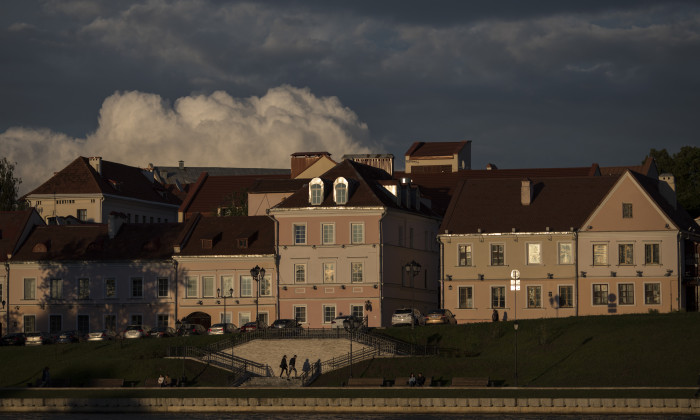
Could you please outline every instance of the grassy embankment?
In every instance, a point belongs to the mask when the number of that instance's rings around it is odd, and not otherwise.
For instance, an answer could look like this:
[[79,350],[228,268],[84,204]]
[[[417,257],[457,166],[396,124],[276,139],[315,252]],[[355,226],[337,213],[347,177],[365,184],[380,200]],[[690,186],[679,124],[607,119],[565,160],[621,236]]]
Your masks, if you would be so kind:
[[[700,313],[674,313],[658,315],[609,316],[520,321],[518,336],[518,384],[522,387],[696,387],[700,365]],[[194,387],[225,386],[229,373],[197,363],[163,358],[168,346],[181,344],[181,338],[116,342],[0,348],[0,387],[25,387],[39,377],[44,366],[49,366],[53,379],[70,379],[71,385],[78,386],[90,378],[123,378],[130,384],[141,386],[146,378],[155,378],[162,372],[178,378],[184,367],[186,375]],[[443,350],[440,356],[377,359],[352,366],[354,376],[393,378],[421,371],[428,377],[447,380],[457,376],[476,377],[488,376],[498,386],[514,386],[515,340],[512,321],[454,326],[435,326],[415,328],[390,328],[376,332],[421,344],[438,344]],[[314,387],[339,386],[348,379],[348,368],[322,376],[314,383]],[[205,345],[222,337],[187,337],[189,345]],[[257,391],[240,389],[236,391],[255,396]],[[344,390],[343,395],[352,396],[355,390]],[[169,389],[172,394],[186,390]],[[444,395],[446,390],[434,389]],[[214,396],[209,389],[205,395]]]

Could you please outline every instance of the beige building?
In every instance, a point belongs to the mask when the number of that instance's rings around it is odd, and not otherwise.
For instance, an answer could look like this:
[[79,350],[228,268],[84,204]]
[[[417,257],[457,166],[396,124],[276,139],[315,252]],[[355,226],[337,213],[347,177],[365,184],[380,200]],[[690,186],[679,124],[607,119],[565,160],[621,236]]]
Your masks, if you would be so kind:
[[471,141],[463,141],[459,142],[415,142],[405,154],[405,174],[436,173],[453,173],[458,171],[471,169]]

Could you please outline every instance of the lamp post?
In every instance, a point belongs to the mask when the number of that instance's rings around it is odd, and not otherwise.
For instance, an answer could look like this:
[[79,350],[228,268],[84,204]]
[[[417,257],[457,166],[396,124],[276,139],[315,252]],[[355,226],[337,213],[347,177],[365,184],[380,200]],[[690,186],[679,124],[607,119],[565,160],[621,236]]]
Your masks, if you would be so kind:
[[[181,345],[180,349],[182,360],[182,373],[178,382],[178,384],[181,384],[185,375],[185,355],[184,342],[181,335],[180,339],[180,343]],[[182,324],[181,320],[176,320],[175,324],[177,329],[178,333],[180,332],[180,328]]]
[[259,286],[260,279],[264,278],[265,274],[265,269],[260,267],[257,265],[249,271],[251,275],[256,282],[256,319],[255,317],[256,323],[256,331],[259,324],[259,292],[260,284]]
[[518,361],[517,340],[517,336],[519,325],[517,319],[514,323],[515,341],[515,385],[517,388],[518,384]]
[[419,273],[421,269],[421,265],[414,260],[410,261],[412,262],[406,264],[404,268],[407,273],[409,273],[411,284],[412,292],[411,313],[412,321],[411,325],[411,329],[414,329],[415,325],[417,321],[414,314],[415,308],[414,310],[415,302],[415,287],[414,280],[415,276]]
[[223,323],[228,323],[226,310],[227,308],[226,304],[226,300],[228,297],[232,297],[233,292],[233,288],[228,289],[228,294],[227,296],[225,291],[223,296],[221,296],[221,289],[217,289],[217,295],[221,297],[223,297],[224,303],[224,310],[223,315],[221,321]]
[[517,333],[519,325],[517,319],[517,293],[520,289],[520,271],[516,269],[511,271],[511,289],[514,293],[514,319],[515,343],[515,385],[517,388],[518,384],[517,361]]

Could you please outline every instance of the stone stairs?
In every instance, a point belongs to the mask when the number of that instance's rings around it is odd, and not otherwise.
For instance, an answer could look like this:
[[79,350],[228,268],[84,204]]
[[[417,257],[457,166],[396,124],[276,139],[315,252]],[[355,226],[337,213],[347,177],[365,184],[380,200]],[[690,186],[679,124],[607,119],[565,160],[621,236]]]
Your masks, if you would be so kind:
[[292,377],[288,379],[285,377],[251,377],[249,380],[240,385],[240,387],[270,388],[290,388],[303,387],[301,378],[296,378]]

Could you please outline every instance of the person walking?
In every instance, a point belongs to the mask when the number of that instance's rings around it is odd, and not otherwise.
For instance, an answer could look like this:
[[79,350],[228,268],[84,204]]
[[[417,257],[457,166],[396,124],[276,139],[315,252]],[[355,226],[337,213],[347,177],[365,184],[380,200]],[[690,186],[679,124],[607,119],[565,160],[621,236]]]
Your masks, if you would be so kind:
[[499,320],[499,315],[497,310],[495,308],[492,313],[492,321],[494,322],[498,322]]
[[50,385],[50,378],[49,367],[47,366],[43,369],[40,386],[43,387],[49,387]]
[[281,370],[280,377],[281,377],[286,373],[288,377],[289,375],[288,371],[286,355],[284,355],[281,361],[280,366]]
[[289,361],[289,367],[287,375],[288,379],[290,377],[292,369],[295,373],[295,378],[299,377],[298,376],[295,366],[297,355],[294,355]]

